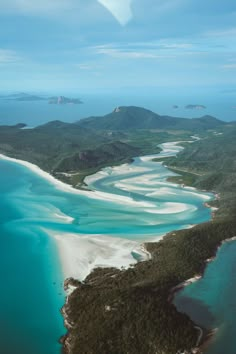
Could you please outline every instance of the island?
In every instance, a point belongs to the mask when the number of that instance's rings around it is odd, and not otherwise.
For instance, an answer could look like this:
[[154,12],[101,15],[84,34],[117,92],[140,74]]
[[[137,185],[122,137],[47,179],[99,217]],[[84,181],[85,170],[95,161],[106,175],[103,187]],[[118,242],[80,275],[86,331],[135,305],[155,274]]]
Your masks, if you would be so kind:
[[56,104],[60,105],[71,104],[82,104],[83,102],[78,98],[70,98],[63,96],[56,96],[50,97],[42,95],[38,95],[21,92],[21,93],[10,94],[6,95],[2,95],[0,96],[0,100],[14,101],[25,102],[44,101],[48,101],[49,104]]
[[22,92],[22,93],[11,94],[7,95],[2,95],[1,94],[0,99],[12,101],[20,101],[24,102],[39,101],[47,101],[47,97],[45,97],[33,94],[30,94]]
[[66,104],[81,104],[83,103],[80,99],[76,98],[70,98],[63,96],[60,96],[56,97],[50,97],[48,103],[51,104],[65,105]]
[[189,104],[185,106],[185,109],[195,110],[193,109],[197,110],[206,109],[207,107],[203,105],[195,104]]

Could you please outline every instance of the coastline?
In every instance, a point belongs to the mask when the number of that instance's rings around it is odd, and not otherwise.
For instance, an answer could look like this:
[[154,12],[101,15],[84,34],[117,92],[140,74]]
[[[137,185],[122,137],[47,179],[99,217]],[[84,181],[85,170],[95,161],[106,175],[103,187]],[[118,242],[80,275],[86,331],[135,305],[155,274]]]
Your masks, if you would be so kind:
[[117,237],[111,237],[108,235],[83,235],[67,233],[60,234],[55,232],[50,232],[46,231],[56,242],[62,266],[62,270],[64,275],[64,279],[73,278],[82,281],[96,268],[107,268],[114,267],[118,269],[126,269],[137,263],[137,259],[131,254],[136,254],[140,260],[144,261],[150,259],[150,255],[148,251],[146,251],[143,244],[140,245],[139,241],[134,241],[126,239],[122,239]]
[[[150,242],[159,242],[165,235],[157,237],[153,237],[153,235],[145,235],[145,240],[132,241],[117,237],[109,237],[109,235],[95,235],[91,238],[83,234],[81,238],[69,233],[60,233],[60,236],[48,230],[45,230],[56,242],[62,263],[62,268],[65,278],[71,277],[75,277],[82,281],[94,268],[102,266],[107,267],[114,266],[119,268],[122,267],[126,268],[140,261],[146,260],[151,258],[150,254],[145,248],[145,243]],[[36,165],[30,162],[13,158],[0,154],[0,159],[5,160],[22,165],[46,180],[59,190],[70,193],[88,197],[92,199],[104,200],[124,205],[131,205],[152,214],[168,214],[185,212],[186,208],[184,204],[166,202],[161,209],[157,210],[154,204],[148,201],[135,201],[132,197],[93,190],[87,190],[77,189],[70,185],[57,179],[53,176]],[[127,163],[114,167],[110,166],[103,169],[93,175],[86,177],[88,183],[92,183],[109,174],[113,171],[117,174],[130,172],[144,172],[149,170],[144,166],[136,166],[133,168]],[[147,162],[152,161],[153,157],[164,158],[159,155],[174,155],[185,148],[178,145],[182,142],[180,141],[160,144],[161,153],[139,157],[142,162]],[[67,223],[72,223],[74,219],[59,212],[53,216]],[[83,254],[92,253],[92,257],[85,262]],[[186,190],[195,192],[195,188],[186,186]],[[81,270],[75,274],[74,269],[79,265]],[[81,256],[81,263],[78,258],[76,252]],[[188,228],[194,227],[194,225],[184,225]],[[138,257],[131,256],[135,253]],[[108,239],[111,246],[108,247]],[[100,251],[97,254],[96,249]],[[65,249],[67,254],[65,258]],[[171,185],[179,185],[171,183]],[[164,162],[160,161],[161,165]],[[192,211],[196,210],[193,207]],[[133,190],[128,189],[129,192]],[[73,262],[75,267],[73,269]]]
[[[3,159],[18,163],[28,168],[32,171],[37,174],[51,183],[57,188],[63,191],[89,196],[90,198],[99,199],[104,199],[121,203],[127,202],[133,204],[132,198],[116,196],[112,194],[102,192],[88,191],[84,191],[76,189],[69,185],[65,183],[58,180],[54,177],[48,173],[42,170],[37,166],[26,161],[16,159],[7,157],[3,155],[0,155],[0,158]],[[59,246],[59,252],[62,254],[65,249],[65,244],[63,245],[62,239],[58,239],[57,235],[53,235]],[[140,245],[139,246],[141,250],[141,247],[144,255],[146,252],[146,259],[150,259],[151,255],[145,247],[145,245],[141,245],[137,241],[136,246]],[[88,274],[94,269],[99,266],[99,264],[95,264],[81,276],[81,280],[85,279]],[[67,316],[65,310],[62,310],[65,317],[65,322],[66,328],[70,329],[71,325]],[[143,202],[139,203],[139,207],[150,207],[153,206],[149,203],[144,203]],[[113,266],[117,267],[118,266],[108,262],[105,264],[101,264],[101,266],[109,267]],[[131,258],[128,258],[126,266],[128,267],[132,265]],[[68,276],[73,268],[71,266],[71,270],[67,270]],[[190,189],[195,190],[195,188],[191,187],[186,187]],[[133,248],[134,244],[132,244],[132,251],[136,250]],[[67,304],[69,300],[69,294],[67,298]],[[76,276],[73,273],[69,276]],[[157,240],[153,240],[152,242],[157,242]],[[68,219],[68,223],[72,221]],[[72,290],[76,290],[75,286]],[[66,236],[67,240],[68,240],[68,235]],[[133,264],[135,261],[133,258]],[[125,248],[128,246],[126,244]],[[131,253],[129,250],[129,254]],[[189,284],[187,283],[185,286]]]
[[76,194],[88,197],[92,199],[105,200],[109,202],[113,202],[118,203],[123,205],[124,203],[142,208],[143,207],[148,207],[152,208],[153,204],[149,202],[144,202],[134,201],[131,197],[115,195],[110,193],[90,190],[77,189],[70,185],[57,179],[48,172],[43,170],[35,164],[22,160],[5,156],[7,155],[0,154],[0,159],[16,163],[21,165],[27,168],[49,182],[55,187],[60,190],[66,192],[73,194]]
[[[79,234],[74,234],[61,232],[60,234],[45,229],[44,231],[56,241],[56,246],[58,250],[61,261],[62,269],[65,279],[73,277],[83,280],[89,275],[92,270],[98,267],[108,267],[127,268],[137,263],[137,259],[131,255],[133,253],[137,254],[142,261],[150,258],[150,254],[145,248],[140,240],[134,241],[117,237],[109,237],[109,235],[88,235],[83,235],[80,239]],[[83,190],[77,189],[57,179],[49,173],[43,170],[38,166],[27,161],[15,159],[2,154],[0,154],[0,160],[4,160],[19,164],[27,168],[52,184],[56,188],[62,191],[80,195],[95,199],[104,200],[120,204],[129,204],[138,208],[153,208],[152,203],[135,201],[131,198],[125,196],[121,196],[103,192],[98,192],[91,190]],[[72,223],[74,219],[58,211],[53,213],[53,217],[57,218],[59,222]],[[84,255],[90,254],[90,258],[85,259]],[[150,235],[150,240],[153,238]],[[81,255],[79,258],[77,254]],[[75,271],[75,269],[81,269]]]
[[[65,275],[65,280],[69,277],[75,277],[82,281],[91,271],[97,267],[109,267],[114,266],[118,268],[126,268],[137,263],[137,261],[143,261],[151,258],[150,253],[145,249],[144,242],[159,242],[165,235],[153,238],[153,235],[145,235],[145,240],[138,240],[134,241],[117,237],[109,237],[109,235],[93,235],[93,237],[76,235],[62,232],[59,235],[49,230],[43,230],[55,240],[61,260],[63,274]],[[19,164],[27,168],[52,184],[56,188],[62,191],[80,195],[95,199],[104,200],[124,205],[131,205],[152,214],[157,214],[179,212],[185,212],[185,207],[176,203],[166,203],[165,210],[156,210],[155,205],[147,201],[136,201],[131,197],[103,192],[90,190],[79,190],[57,179],[53,176],[36,165],[26,161],[13,158],[0,154],[0,159]],[[52,215],[58,220],[69,224],[73,222],[73,218],[58,211]],[[120,169],[117,167],[109,167],[100,171],[91,177],[87,177],[94,181],[105,175],[105,170],[115,170],[118,174]],[[132,170],[129,163],[120,165],[125,169],[125,172]],[[141,167],[135,167],[135,171],[144,172],[148,169],[140,166]],[[85,259],[84,254],[90,254],[89,258]],[[150,161],[150,156],[146,158]],[[80,255],[80,260],[76,253]],[[168,146],[173,144],[168,143]],[[187,226],[192,228],[192,225]]]

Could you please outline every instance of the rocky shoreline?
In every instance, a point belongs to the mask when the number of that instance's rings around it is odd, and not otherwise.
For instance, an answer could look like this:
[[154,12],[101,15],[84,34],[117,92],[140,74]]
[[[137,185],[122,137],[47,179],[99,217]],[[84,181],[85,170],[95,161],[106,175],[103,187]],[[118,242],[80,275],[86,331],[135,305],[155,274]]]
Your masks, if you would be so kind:
[[64,320],[64,325],[67,330],[67,333],[60,338],[60,342],[62,345],[62,353],[68,354],[72,354],[72,346],[70,342],[72,339],[69,334],[70,330],[76,325],[70,319],[69,310],[70,312],[70,296],[73,292],[73,291],[79,287],[81,283],[73,278],[69,278],[64,281],[64,290],[67,294],[66,298],[66,302],[64,306],[62,307],[61,312],[62,315]]

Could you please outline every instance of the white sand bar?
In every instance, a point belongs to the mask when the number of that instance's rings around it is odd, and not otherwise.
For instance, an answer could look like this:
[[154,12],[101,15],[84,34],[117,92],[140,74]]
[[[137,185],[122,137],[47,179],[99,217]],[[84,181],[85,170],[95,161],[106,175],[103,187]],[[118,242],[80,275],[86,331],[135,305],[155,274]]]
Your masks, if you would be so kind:
[[128,267],[136,262],[132,255],[132,251],[139,252],[138,250],[139,242],[129,240],[107,235],[91,235],[64,233],[57,233],[53,231],[44,230],[56,240],[62,262],[63,271],[65,278],[72,277],[81,280],[85,279],[88,274],[96,267],[114,267],[119,268],[124,267]]

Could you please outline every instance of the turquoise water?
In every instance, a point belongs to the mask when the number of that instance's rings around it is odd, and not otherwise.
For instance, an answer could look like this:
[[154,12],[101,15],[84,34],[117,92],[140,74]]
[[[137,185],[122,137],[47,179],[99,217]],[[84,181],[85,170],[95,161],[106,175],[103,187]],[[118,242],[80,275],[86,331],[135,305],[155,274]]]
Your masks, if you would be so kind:
[[[1,280],[0,307],[0,326],[1,338],[0,353],[5,354],[46,354],[59,353],[60,346],[57,340],[64,331],[62,321],[59,315],[59,310],[64,300],[62,293],[62,275],[58,272],[59,264],[55,246],[47,235],[41,231],[31,214],[31,209],[34,203],[31,197],[37,198],[36,194],[25,193],[24,189],[37,184],[38,179],[30,172],[13,163],[0,161],[0,258]],[[38,219],[44,218],[44,213],[38,211]]]
[[[65,236],[66,232],[76,234],[81,238],[85,235],[106,235],[140,241],[156,237],[174,229],[178,229],[209,220],[210,216],[210,209],[204,207],[202,203],[213,198],[211,194],[203,193],[166,182],[166,178],[174,174],[159,163],[151,162],[150,158],[137,158],[133,164],[105,169],[94,178],[90,178],[89,186],[98,192],[80,192],[74,193],[57,188],[54,184],[27,168],[12,161],[0,160],[0,264],[2,289],[0,295],[1,354],[57,354],[61,351],[58,339],[64,332],[62,318],[59,311],[65,301],[63,289],[63,272],[55,242],[49,235],[52,231]],[[176,154],[181,148],[172,144],[163,144],[164,151],[163,156]],[[74,221],[67,220],[64,216],[70,216]]]
[[235,354],[236,350],[236,319],[235,315],[236,311],[236,256],[236,242],[232,241],[224,244],[220,249],[215,260],[207,266],[206,271],[203,278],[197,282],[190,285],[176,295],[175,300],[175,304],[179,310],[188,314],[198,325],[213,329],[218,329],[213,341],[207,350],[205,354]]

